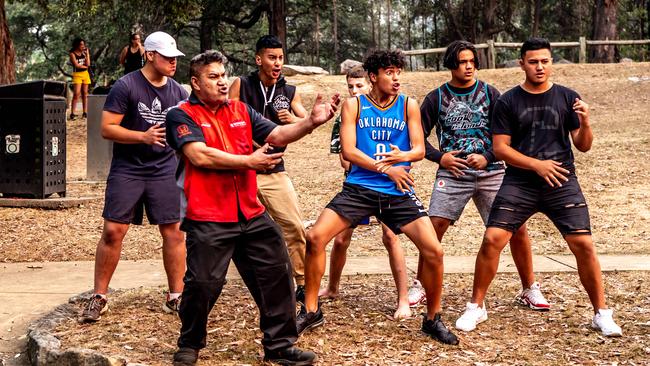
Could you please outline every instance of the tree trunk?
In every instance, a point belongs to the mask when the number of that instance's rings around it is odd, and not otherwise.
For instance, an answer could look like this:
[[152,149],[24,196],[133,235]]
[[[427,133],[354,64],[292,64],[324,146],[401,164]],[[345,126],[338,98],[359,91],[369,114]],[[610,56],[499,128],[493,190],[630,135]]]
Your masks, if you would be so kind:
[[212,49],[212,32],[214,24],[211,19],[203,19],[200,23],[199,29],[200,47],[201,52]]
[[[411,19],[415,18],[411,18],[409,14],[413,13],[412,12],[413,6],[414,8],[413,0],[411,0],[407,9],[406,23],[407,39],[407,48],[408,50],[412,50],[411,28]],[[413,57],[409,55],[409,63],[410,71],[413,71]]]
[[[648,18],[650,18],[650,0],[646,0],[646,14]],[[650,19],[647,20],[647,34],[649,38],[650,36]],[[650,51],[650,43],[648,46],[648,51]]]
[[337,4],[336,0],[332,0],[333,10],[333,31],[334,53],[334,61],[337,66],[339,62],[338,47],[338,27],[337,8]]
[[[422,48],[425,49],[427,48],[427,44],[426,25],[426,16],[422,15],[421,19],[422,23],[421,22],[422,38]],[[423,56],[423,61],[424,67],[426,70],[427,64],[427,56],[425,53]],[[434,13],[434,20],[435,18],[435,11]],[[434,22],[434,26],[435,28],[435,24]]]
[[6,16],[5,5],[5,0],[0,0],[0,79],[0,84],[8,84],[15,83],[15,52],[12,39],[9,30]]
[[381,19],[381,2],[377,1],[376,3],[378,8],[377,15],[377,49],[381,49],[382,47],[382,40]]
[[370,10],[371,30],[372,35],[371,40],[371,49],[376,49],[377,47],[376,29],[375,26],[375,12],[374,5],[371,5]]
[[320,7],[320,0],[314,0],[315,18],[315,31],[314,35],[315,57],[315,63],[313,62],[311,63],[318,67],[320,64]]
[[[434,38],[434,43],[435,41],[434,47],[440,47],[440,37],[438,25],[438,17],[437,13],[433,12]],[[440,55],[442,54],[436,54],[435,59],[435,63],[436,71],[440,71]]]
[[535,0],[534,13],[533,20],[532,33],[531,31],[532,37],[538,37],[541,13],[541,0]]
[[269,34],[277,36],[283,44],[285,62],[289,62],[289,56],[287,53],[286,24],[286,14],[287,16],[286,1],[284,0],[269,0]]
[[[613,40],[617,38],[617,12],[618,0],[596,0],[594,4],[593,31],[592,36],[594,40]],[[615,61],[615,45],[604,45],[602,46],[594,46],[591,57],[592,62],[607,63],[611,63]]]
[[387,17],[386,15],[387,21],[387,49],[390,49],[391,47],[391,0],[387,0]]

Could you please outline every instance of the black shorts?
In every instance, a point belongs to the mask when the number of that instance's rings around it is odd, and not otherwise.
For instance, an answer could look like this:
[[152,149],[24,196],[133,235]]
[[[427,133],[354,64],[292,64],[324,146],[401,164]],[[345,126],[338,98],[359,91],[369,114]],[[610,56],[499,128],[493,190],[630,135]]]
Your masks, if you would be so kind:
[[107,220],[127,224],[142,224],[144,210],[146,212],[149,223],[157,225],[175,223],[180,221],[180,191],[173,176],[156,180],[136,179],[122,176],[110,175],[107,180],[105,195],[105,203],[102,217]]
[[353,184],[344,183],[342,191],[335,196],[326,207],[332,210],[350,222],[350,227],[356,227],[365,217],[374,216],[380,221],[390,228],[396,234],[401,233],[401,227],[421,217],[427,217],[427,211],[421,202],[413,192],[402,196],[391,195],[382,193]]
[[575,174],[573,172],[568,176],[569,180],[556,188],[549,186],[540,176],[519,176],[506,174],[492,206],[487,225],[489,227],[498,227],[515,233],[532,215],[538,212],[544,213],[553,223],[563,235],[578,233],[590,234],[590,219],[587,204]]

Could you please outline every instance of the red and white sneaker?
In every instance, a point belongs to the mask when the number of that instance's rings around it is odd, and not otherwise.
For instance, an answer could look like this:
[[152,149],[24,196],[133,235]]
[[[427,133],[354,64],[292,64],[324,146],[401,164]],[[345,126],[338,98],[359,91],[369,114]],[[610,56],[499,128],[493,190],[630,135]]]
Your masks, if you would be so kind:
[[419,280],[414,280],[413,285],[409,288],[408,293],[408,299],[410,307],[415,307],[426,302],[426,295],[424,289],[421,284]]
[[540,284],[538,282],[534,282],[530,287],[531,288],[521,290],[519,294],[514,299],[521,305],[526,306],[534,310],[543,311],[547,311],[550,309],[550,305],[542,293]]

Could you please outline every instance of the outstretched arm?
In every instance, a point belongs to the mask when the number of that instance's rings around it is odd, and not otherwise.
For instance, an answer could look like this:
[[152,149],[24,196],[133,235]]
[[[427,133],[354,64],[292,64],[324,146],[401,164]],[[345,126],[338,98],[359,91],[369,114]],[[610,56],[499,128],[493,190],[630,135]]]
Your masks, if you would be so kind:
[[308,116],[295,123],[286,125],[279,126],[270,133],[265,141],[274,146],[284,146],[301,138],[334,117],[340,103],[340,98],[338,93],[331,97],[331,101],[324,103],[322,96],[318,94],[311,112]]

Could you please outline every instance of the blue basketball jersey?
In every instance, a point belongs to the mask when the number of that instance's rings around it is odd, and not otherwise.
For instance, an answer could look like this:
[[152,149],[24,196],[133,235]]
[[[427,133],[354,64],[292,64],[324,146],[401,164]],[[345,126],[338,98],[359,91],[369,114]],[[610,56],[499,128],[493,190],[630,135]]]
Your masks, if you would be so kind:
[[[390,152],[390,143],[397,146],[403,151],[411,149],[407,120],[407,111],[408,97],[401,94],[394,99],[392,103],[384,108],[378,106],[365,95],[357,97],[358,108],[359,112],[356,124],[356,147],[371,158],[378,160],[382,157],[375,157],[376,153]],[[364,169],[353,164],[346,182],[379,192],[392,195],[402,195],[406,194],[397,189],[395,184],[387,175]],[[394,165],[411,166],[409,162],[402,162]]]

